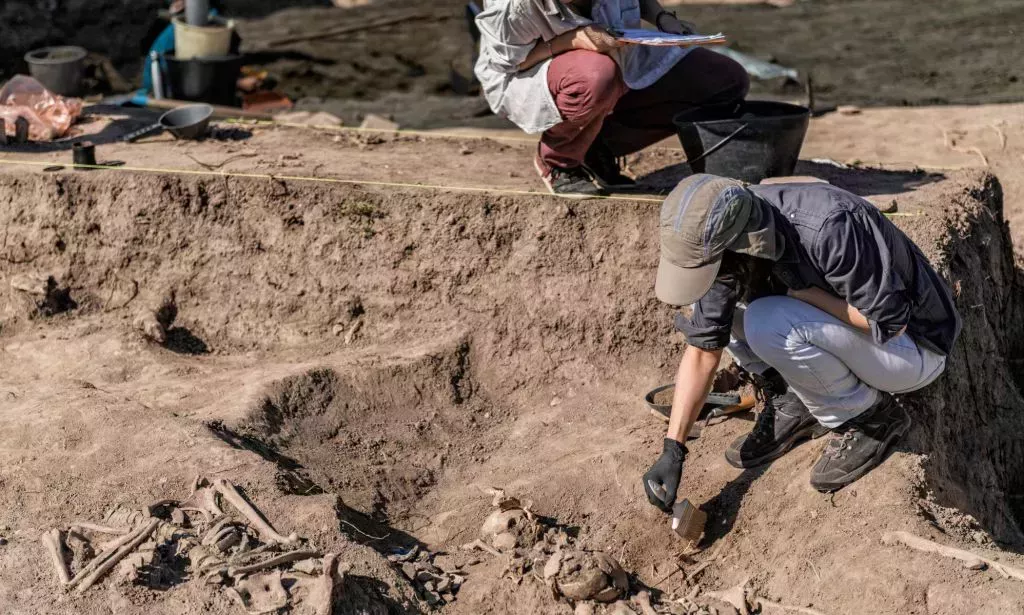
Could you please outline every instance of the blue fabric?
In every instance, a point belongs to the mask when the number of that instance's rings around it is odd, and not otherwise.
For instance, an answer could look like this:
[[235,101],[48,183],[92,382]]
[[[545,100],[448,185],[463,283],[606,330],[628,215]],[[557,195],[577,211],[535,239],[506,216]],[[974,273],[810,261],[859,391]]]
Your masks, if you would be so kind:
[[165,54],[172,52],[175,47],[175,38],[173,25],[168,25],[161,33],[154,42],[149,51],[144,61],[144,65],[142,85],[143,89],[148,93],[153,93],[152,73],[150,55],[155,51],[161,59]]

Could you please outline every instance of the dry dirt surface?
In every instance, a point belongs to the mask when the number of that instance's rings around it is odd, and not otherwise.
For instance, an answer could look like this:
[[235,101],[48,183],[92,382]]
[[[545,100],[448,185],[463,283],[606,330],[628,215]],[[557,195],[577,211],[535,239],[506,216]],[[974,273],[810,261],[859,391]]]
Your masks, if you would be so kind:
[[[750,415],[708,427],[692,446],[681,492],[710,516],[704,538],[695,552],[686,551],[663,515],[647,504],[638,479],[656,456],[664,426],[641,405],[642,393],[670,379],[683,344],[671,330],[672,312],[650,293],[657,253],[655,195],[571,202],[540,194],[529,164],[530,145],[483,140],[219,125],[205,143],[175,143],[168,138],[100,147],[100,161],[123,160],[128,166],[95,171],[41,170],[68,157],[65,151],[4,151],[0,172],[2,326],[0,342],[0,601],[6,613],[242,613],[231,592],[245,590],[243,574],[204,584],[194,544],[210,525],[193,511],[172,512],[189,494],[195,476],[231,480],[283,535],[303,541],[270,549],[315,551],[314,575],[334,553],[345,566],[334,582],[334,613],[644,613],[647,590],[657,613],[735,613],[724,599],[744,594],[764,612],[919,614],[1018,613],[1024,608],[1024,583],[1000,575],[1000,566],[1023,566],[1019,477],[1023,399],[1017,387],[1024,294],[1004,221],[1000,183],[984,171],[898,172],[803,163],[800,169],[899,209],[895,221],[913,237],[955,288],[966,331],[945,376],[923,395],[905,398],[917,425],[908,443],[852,488],[825,497],[808,486],[808,475],[823,443],[807,443],[769,467],[740,472],[725,464],[722,449],[750,426]],[[136,572],[112,573],[83,593],[64,591],[41,539],[50,529],[111,520],[117,505],[154,514],[166,530],[151,543],[152,558]],[[912,550],[882,534],[902,531],[974,552],[990,564]],[[294,612],[312,612],[304,584],[319,578],[288,563],[283,572]],[[632,161],[653,193],[672,179],[652,172],[677,153],[669,151]],[[222,501],[240,533],[267,546],[274,541]],[[89,559],[83,541],[66,533],[73,573]],[[438,589],[458,577],[457,592]],[[624,601],[604,607],[591,597]],[[98,135],[114,130],[97,119]]]
[[[681,17],[698,25],[704,31],[725,33],[735,49],[800,70],[802,76],[813,75],[818,106],[839,105],[881,106],[998,103],[1020,101],[1024,95],[1024,75],[1017,60],[1024,52],[1019,0],[942,0],[922,5],[911,0],[806,0],[779,7],[767,3],[687,2],[677,8]],[[244,51],[281,78],[284,91],[308,108],[322,108],[353,122],[369,111],[393,113],[403,126],[460,126],[482,109],[470,99],[452,96],[452,66],[468,77],[472,45],[464,15],[464,2],[453,0],[423,6],[403,0],[385,0],[347,9],[290,9],[240,25]],[[802,97],[802,90],[781,88],[779,83],[755,83],[753,96],[778,95]],[[376,110],[363,104],[367,101],[379,101]]]

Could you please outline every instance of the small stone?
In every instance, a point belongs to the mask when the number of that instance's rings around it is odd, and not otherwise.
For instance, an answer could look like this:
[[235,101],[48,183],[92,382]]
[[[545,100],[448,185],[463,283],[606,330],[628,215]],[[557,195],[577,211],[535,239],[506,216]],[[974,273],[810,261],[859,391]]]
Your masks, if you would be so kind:
[[594,615],[595,613],[594,607],[591,603],[585,602],[581,602],[576,605],[574,611],[574,615]]
[[550,406],[553,407],[558,406],[561,402],[561,401],[558,397],[554,397],[550,402]]
[[450,577],[444,576],[437,583],[435,587],[436,591],[443,593],[450,591],[452,585]]
[[8,540],[6,538],[0,537],[0,546],[5,546],[8,544]]
[[491,418],[491,413],[489,412],[485,412],[483,416],[484,416],[485,419],[487,419]]
[[860,114],[863,110],[859,107],[854,105],[839,105],[836,109],[837,112],[842,115],[856,115]]
[[[459,569],[460,565],[453,556],[446,554],[438,554],[433,558],[433,563],[441,572],[448,572]],[[437,455],[441,458],[443,464],[443,454]]]
[[401,568],[403,573],[410,581],[415,580],[417,576],[418,570],[416,566],[410,563],[404,563]]
[[424,587],[426,591],[431,592],[435,592],[436,590],[436,586],[434,582],[432,581],[428,581],[424,583]]
[[442,599],[438,593],[431,591],[425,591],[424,594],[424,598],[427,603],[431,606],[435,606],[442,603]]
[[388,131],[396,131],[400,128],[398,124],[382,116],[371,113],[365,116],[360,126],[361,129],[366,129]]
[[460,148],[459,153],[462,155],[469,155],[473,153],[473,150],[466,146],[464,146]]
[[456,590],[460,588],[463,583],[464,583],[465,579],[462,575],[450,575],[451,586],[452,590]]
[[879,211],[883,213],[890,214],[898,212],[898,202],[896,199],[892,199],[888,205],[882,205],[878,206]]
[[319,573],[322,565],[315,559],[308,559],[297,562],[292,565],[292,569],[297,572],[312,575]]
[[556,577],[559,572],[561,567],[562,551],[556,551],[548,560],[544,566],[543,571],[543,577],[545,580]]
[[293,111],[274,115],[274,120],[279,122],[312,126],[341,126],[343,123],[341,119],[334,115],[326,112]]
[[14,276],[9,283],[12,289],[27,293],[28,294],[42,297],[46,295],[49,287],[56,284],[52,281],[52,277],[39,274],[24,274]]

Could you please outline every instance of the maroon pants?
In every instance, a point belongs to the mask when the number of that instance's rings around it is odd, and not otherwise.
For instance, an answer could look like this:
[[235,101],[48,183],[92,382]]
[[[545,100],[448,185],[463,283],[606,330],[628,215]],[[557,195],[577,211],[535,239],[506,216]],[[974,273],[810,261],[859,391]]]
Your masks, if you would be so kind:
[[749,87],[749,79],[741,65],[722,55],[700,47],[691,51],[657,82],[643,90],[631,90],[625,85],[615,61],[606,55],[588,51],[576,50],[558,55],[551,62],[547,76],[548,86],[564,121],[543,133],[539,150],[540,159],[545,167],[573,168],[580,165],[589,148],[599,136],[615,155],[620,156],[638,151],[676,133],[671,120],[676,114],[700,106],[738,102],[745,97]]

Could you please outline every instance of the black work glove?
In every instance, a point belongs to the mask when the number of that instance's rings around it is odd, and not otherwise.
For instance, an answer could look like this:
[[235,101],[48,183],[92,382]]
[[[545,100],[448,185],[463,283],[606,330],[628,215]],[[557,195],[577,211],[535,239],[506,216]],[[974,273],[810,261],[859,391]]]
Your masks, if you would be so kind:
[[667,513],[671,513],[674,505],[681,476],[684,461],[688,451],[683,444],[667,437],[663,444],[663,453],[651,468],[643,477],[643,486],[650,503]]

